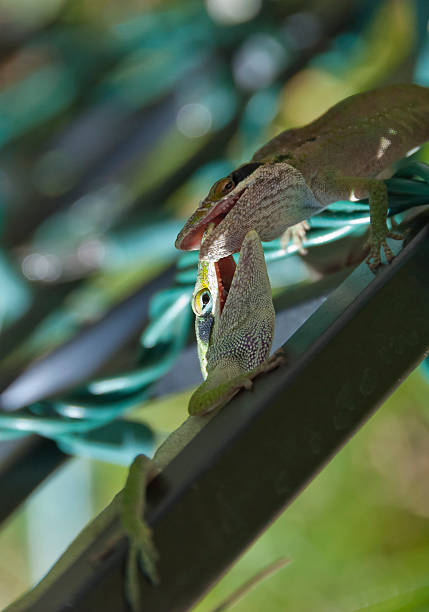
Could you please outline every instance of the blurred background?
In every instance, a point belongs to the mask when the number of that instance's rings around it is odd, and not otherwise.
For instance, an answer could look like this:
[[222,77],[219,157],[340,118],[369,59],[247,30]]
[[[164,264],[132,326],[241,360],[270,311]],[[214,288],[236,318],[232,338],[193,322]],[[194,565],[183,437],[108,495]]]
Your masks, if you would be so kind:
[[[426,0],[326,0],[146,0],[0,0],[0,381],[5,412],[0,414],[0,447],[6,455],[16,443],[32,434],[47,436],[72,456],[3,524],[0,533],[0,607],[4,607],[42,576],[86,522],[103,508],[124,483],[127,467],[136,452],[151,453],[158,442],[184,420],[191,388],[200,382],[189,300],[195,276],[196,253],[181,255],[173,248],[176,234],[213,182],[252,156],[254,151],[281,130],[305,124],[348,95],[389,83],[411,81],[429,86],[429,6]],[[211,610],[242,582],[281,555],[294,562],[258,586],[237,605],[236,610],[356,611],[390,598],[409,598],[408,610],[429,610],[429,592],[420,609],[416,603],[429,588],[429,494],[425,485],[429,475],[429,422],[426,409],[428,378],[423,367],[419,368],[197,607],[200,612]],[[360,260],[365,227],[345,225],[333,238],[314,228],[314,248],[303,258],[292,247],[286,255],[276,242],[266,246],[270,276],[276,296],[318,285],[328,277],[340,280]],[[278,346],[311,313],[308,309],[278,331]],[[427,145],[416,154],[419,160],[429,162]]]

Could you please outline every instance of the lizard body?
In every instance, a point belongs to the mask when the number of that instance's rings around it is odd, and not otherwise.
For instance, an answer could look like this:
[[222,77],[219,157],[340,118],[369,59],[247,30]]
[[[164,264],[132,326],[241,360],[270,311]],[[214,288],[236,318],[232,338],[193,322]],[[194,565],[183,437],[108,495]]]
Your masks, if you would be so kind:
[[[216,262],[199,261],[197,279],[192,302],[196,317],[195,326],[200,363],[205,382],[197,389],[191,398],[188,410],[190,414],[203,414],[224,405],[242,387],[248,387],[252,378],[262,372],[274,367],[277,359],[266,361],[271,348],[274,330],[275,316],[270,287],[262,246],[257,232],[252,230],[246,234],[241,247],[239,260],[235,271],[234,261],[231,255]],[[210,225],[203,239],[203,245],[213,229]]]
[[385,183],[376,177],[409,151],[429,140],[429,89],[414,84],[403,85],[393,85],[354,95],[340,102],[307,126],[284,131],[258,150],[250,161],[214,184],[208,195],[187,222],[177,238],[176,247],[185,250],[199,248],[203,232],[209,223],[216,223],[216,228],[200,247],[200,259],[215,261],[239,250],[245,235],[251,229],[255,229],[262,240],[271,240],[283,234],[287,229],[320,212],[330,203],[344,199],[354,200],[369,197],[371,223],[369,243],[370,251],[367,261],[372,269],[380,264],[380,254],[382,247],[389,261],[393,256],[386,242],[387,237],[401,239],[400,235],[389,232],[386,222],[388,204]]

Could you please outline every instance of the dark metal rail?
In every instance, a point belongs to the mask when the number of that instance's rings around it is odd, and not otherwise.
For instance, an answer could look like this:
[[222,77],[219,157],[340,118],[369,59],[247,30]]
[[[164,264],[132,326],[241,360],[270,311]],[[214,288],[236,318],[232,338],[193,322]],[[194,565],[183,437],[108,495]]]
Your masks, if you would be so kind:
[[[155,612],[189,610],[245,549],[295,497],[423,358],[429,346],[429,226],[425,226],[390,266],[385,268],[374,278],[364,263],[358,267],[285,344],[289,363],[257,380],[252,393],[242,392],[214,418],[149,487],[147,519],[153,530],[160,557],[161,586],[155,589],[142,575],[141,587],[144,610]],[[108,540],[108,529],[64,575],[58,578],[41,597],[27,609],[32,612],[68,610],[91,611],[103,604],[103,609],[118,612],[127,610],[123,595],[123,576],[126,542],[104,561],[96,565],[90,561],[95,549]]]
[[68,458],[57,446],[54,441],[36,436],[26,436],[18,439],[1,441],[0,448],[0,489],[1,493],[0,516],[0,523],[7,519],[10,515],[31,493],[37,486]]

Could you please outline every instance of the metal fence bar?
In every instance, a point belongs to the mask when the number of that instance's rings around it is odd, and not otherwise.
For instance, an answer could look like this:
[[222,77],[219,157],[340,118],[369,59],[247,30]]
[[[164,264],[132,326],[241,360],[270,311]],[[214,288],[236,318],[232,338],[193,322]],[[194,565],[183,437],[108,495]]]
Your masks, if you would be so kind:
[[0,489],[1,493],[0,514],[0,523],[7,519],[10,515],[31,493],[38,485],[68,458],[57,446],[54,441],[36,436],[25,436],[25,437],[13,440],[5,440],[0,442]]
[[[285,344],[290,363],[257,380],[252,393],[242,392],[206,426],[149,487],[147,520],[152,527],[159,554],[160,588],[152,587],[142,575],[141,582],[143,609],[155,612],[189,610],[245,549],[296,496],[419,362],[429,348],[429,229],[427,225],[408,245],[391,265],[385,268],[374,278],[364,263],[358,267]],[[100,608],[119,612],[127,610],[123,595],[123,576],[126,540],[105,560],[95,565],[91,560],[95,549],[108,540],[108,529],[64,575],[55,580],[44,594],[27,609],[32,612],[68,610],[90,611]]]

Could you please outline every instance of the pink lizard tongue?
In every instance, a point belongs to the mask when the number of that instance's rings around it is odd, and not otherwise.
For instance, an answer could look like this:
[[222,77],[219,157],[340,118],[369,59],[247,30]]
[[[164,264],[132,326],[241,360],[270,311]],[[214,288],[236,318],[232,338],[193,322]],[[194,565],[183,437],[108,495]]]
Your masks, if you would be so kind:
[[[209,223],[213,223],[215,228],[232,208],[238,200],[242,193],[241,192],[229,197],[223,198],[204,216],[204,210],[207,206],[213,204],[204,201],[187,223],[178,237],[176,241],[176,248],[183,250],[195,250],[200,248],[202,237]],[[197,218],[202,216],[198,222]]]
[[233,256],[229,255],[215,263],[215,267],[218,281],[219,298],[220,308],[221,313],[230,289],[233,277],[235,272],[236,266]]

